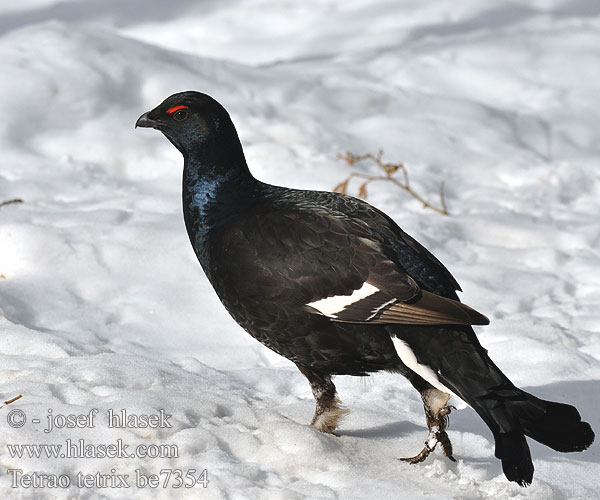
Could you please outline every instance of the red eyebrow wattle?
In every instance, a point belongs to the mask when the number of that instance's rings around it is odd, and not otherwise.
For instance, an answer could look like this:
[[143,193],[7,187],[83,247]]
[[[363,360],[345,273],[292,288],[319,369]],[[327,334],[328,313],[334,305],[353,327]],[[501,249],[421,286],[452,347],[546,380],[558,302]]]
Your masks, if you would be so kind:
[[188,106],[183,105],[180,105],[169,108],[166,112],[167,114],[171,114],[181,109],[188,109]]

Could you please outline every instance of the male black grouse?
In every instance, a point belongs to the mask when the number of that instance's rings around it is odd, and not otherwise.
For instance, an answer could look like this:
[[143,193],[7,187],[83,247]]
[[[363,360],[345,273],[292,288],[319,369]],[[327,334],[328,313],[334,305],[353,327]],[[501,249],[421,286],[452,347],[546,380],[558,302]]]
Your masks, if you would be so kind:
[[206,94],[191,91],[175,94],[137,120],[136,126],[157,128],[184,155],[183,206],[186,229],[197,257],[225,308],[244,329],[266,346],[295,363],[309,381],[317,404],[311,425],[321,432],[332,433],[347,410],[341,408],[331,376],[338,374],[362,376],[381,370],[403,374],[422,395],[429,434],[422,452],[407,461],[420,462],[440,443],[443,452],[453,461],[452,448],[446,432],[449,395],[454,394],[470,405],[488,425],[495,439],[495,453],[507,478],[524,486],[531,483],[534,469],[525,435],[560,452],[583,451],[595,440],[593,431],[573,406],[539,399],[515,387],[489,357],[470,326],[488,324],[488,318],[460,302],[455,292],[461,288],[450,273],[432,254],[396,225],[390,217],[361,200],[337,193],[299,190],[270,185],[256,180],[249,171],[236,130],[225,108]]

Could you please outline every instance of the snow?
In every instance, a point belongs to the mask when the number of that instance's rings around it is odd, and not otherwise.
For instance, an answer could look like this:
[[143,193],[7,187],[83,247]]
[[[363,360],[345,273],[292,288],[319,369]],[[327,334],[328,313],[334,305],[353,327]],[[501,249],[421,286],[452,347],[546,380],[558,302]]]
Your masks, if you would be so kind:
[[[336,437],[320,434],[307,426],[315,406],[308,384],[294,366],[247,336],[224,311],[194,258],[182,221],[180,195],[182,161],[178,152],[155,131],[132,129],[137,117],[174,92],[194,89],[213,95],[232,113],[252,170],[261,180],[300,188],[331,189],[351,171],[336,154],[385,151],[384,160],[405,162],[415,189],[434,203],[443,180],[451,217],[442,217],[387,183],[369,185],[369,201],[388,213],[448,266],[464,289],[461,299],[490,317],[492,325],[476,329],[492,357],[516,384],[544,398],[574,403],[597,431],[600,370],[600,225],[599,134],[600,6],[595,0],[459,1],[312,0],[205,2],[30,0],[0,6],[1,201],[22,197],[25,203],[0,206],[0,401],[22,394],[24,398],[0,409],[0,487],[3,498],[82,498],[343,499],[595,499],[600,460],[597,443],[584,453],[561,454],[531,442],[536,472],[532,486],[524,490],[504,479],[488,429],[469,407],[452,412],[450,434],[458,461],[455,465],[436,452],[423,465],[411,466],[395,459],[418,453],[427,434],[419,396],[402,377],[381,373],[368,378],[336,377],[340,398],[351,411]],[[67,439],[98,444],[177,445],[178,458],[12,458],[7,444],[65,443]],[[131,488],[13,488],[9,469],[50,474],[130,474]],[[208,488],[137,488],[134,472],[154,475],[164,469],[208,471]],[[110,409],[135,414],[171,414],[170,428],[108,428],[105,416]],[[96,427],[45,429],[47,414],[86,414],[98,408]],[[27,424],[12,429],[5,418],[15,408],[26,412]],[[362,162],[357,168],[376,174],[376,167]]]

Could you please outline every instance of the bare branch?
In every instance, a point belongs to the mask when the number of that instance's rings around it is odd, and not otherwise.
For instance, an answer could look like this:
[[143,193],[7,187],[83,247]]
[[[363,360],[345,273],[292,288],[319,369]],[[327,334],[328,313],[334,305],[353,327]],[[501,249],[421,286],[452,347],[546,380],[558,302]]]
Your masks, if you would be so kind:
[[[446,204],[444,188],[444,181],[440,186],[440,206],[435,206],[427,201],[412,189],[409,182],[408,171],[403,163],[384,163],[382,159],[384,151],[380,149],[376,155],[370,153],[359,155],[348,152],[343,154],[338,154],[337,157],[347,162],[350,167],[353,167],[357,162],[369,160],[375,163],[383,170],[385,175],[381,176],[376,176],[353,172],[343,181],[336,186],[333,190],[344,194],[347,193],[349,181],[355,177],[366,180],[359,187],[358,196],[366,199],[367,195],[367,185],[374,181],[382,180],[391,182],[407,192],[413,197],[422,203],[424,207],[431,209],[443,215],[449,215]],[[398,171],[402,172],[403,180],[399,180],[393,175]]]
[[7,200],[9,201],[0,202],[0,207],[11,204],[16,203],[21,203],[24,201],[21,199],[16,198],[18,199]]
[[6,405],[8,405],[18,400],[24,396],[21,394],[9,400],[5,401],[4,400],[4,404],[0,405],[0,409],[1,408]]

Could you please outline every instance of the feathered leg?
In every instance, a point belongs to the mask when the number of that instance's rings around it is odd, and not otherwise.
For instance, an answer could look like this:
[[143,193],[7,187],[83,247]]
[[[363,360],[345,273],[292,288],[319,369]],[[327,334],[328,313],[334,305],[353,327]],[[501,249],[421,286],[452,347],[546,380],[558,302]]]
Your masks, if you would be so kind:
[[314,415],[310,425],[321,432],[332,434],[339,424],[340,420],[350,411],[340,405],[340,401],[336,393],[336,389],[333,383],[330,375],[326,375],[320,374],[304,367],[298,366],[299,370],[308,379],[314,396],[316,401],[316,406]]

